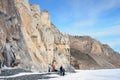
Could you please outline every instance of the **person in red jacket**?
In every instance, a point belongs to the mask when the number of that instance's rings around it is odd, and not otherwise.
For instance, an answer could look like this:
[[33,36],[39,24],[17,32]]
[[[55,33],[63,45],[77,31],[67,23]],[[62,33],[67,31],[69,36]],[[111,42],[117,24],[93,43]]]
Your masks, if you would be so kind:
[[52,66],[53,70],[57,69],[56,68],[54,63]]
[[56,65],[54,63],[52,66],[53,71],[55,72],[59,71],[56,69]]

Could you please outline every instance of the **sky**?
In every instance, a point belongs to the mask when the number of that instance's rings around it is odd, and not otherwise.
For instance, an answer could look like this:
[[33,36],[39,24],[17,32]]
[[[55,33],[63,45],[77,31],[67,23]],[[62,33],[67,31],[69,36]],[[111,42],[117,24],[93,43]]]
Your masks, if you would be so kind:
[[69,34],[74,35],[87,36],[91,36],[91,37],[96,39],[101,42],[101,43],[110,45],[114,50],[120,53],[120,0],[31,0],[29,1],[33,4],[37,4],[41,6],[40,7],[41,11],[46,10],[48,10],[51,16],[51,20],[57,27],[60,31]]

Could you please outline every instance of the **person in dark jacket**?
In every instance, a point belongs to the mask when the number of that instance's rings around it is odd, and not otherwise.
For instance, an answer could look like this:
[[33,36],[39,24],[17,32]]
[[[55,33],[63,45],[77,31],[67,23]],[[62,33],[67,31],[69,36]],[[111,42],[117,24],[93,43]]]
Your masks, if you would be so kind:
[[62,71],[63,67],[61,65],[60,70],[60,74],[62,74]]
[[65,69],[63,67],[62,72],[63,77],[65,74]]
[[65,74],[65,70],[62,65],[60,68],[60,75],[64,76]]

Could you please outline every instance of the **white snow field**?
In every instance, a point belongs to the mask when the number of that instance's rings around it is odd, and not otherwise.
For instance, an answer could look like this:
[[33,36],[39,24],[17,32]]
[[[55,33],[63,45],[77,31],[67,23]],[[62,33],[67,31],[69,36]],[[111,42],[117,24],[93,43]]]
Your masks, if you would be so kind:
[[76,70],[76,73],[68,74],[64,76],[60,76],[53,74],[55,75],[50,75],[51,77],[55,77],[57,78],[52,78],[48,80],[120,80],[120,69],[104,69],[102,70]]
[[52,77],[49,79],[37,79],[40,80],[120,80],[120,69],[102,69],[100,70],[76,70],[76,73],[66,73],[66,75],[65,76],[61,76],[58,74],[53,74],[47,75],[47,73],[43,73],[35,72],[32,73],[28,72],[27,73],[25,72],[13,75],[9,76],[0,76],[0,78],[11,78],[25,75],[29,75],[40,74],[46,74],[46,76]]

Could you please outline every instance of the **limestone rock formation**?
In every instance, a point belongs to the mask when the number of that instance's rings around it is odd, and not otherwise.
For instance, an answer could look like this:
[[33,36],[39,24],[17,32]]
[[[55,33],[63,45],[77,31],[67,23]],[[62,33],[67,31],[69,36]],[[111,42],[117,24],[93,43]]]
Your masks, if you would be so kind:
[[111,49],[108,45],[104,45],[97,41],[89,37],[85,37],[77,36],[76,37],[70,36],[59,31],[53,23],[51,22],[50,17],[50,13],[46,10],[42,11],[41,13],[40,8],[38,5],[33,5],[29,3],[29,0],[0,0],[0,65],[3,66],[13,67],[16,66],[20,68],[31,70],[43,71],[47,71],[48,69],[48,65],[51,64],[55,64],[57,69],[58,68],[62,65],[67,70],[72,70],[71,65],[79,69],[83,69],[112,68],[116,68],[120,67],[120,55]]
[[70,52],[69,49],[70,49],[69,44],[69,38],[67,34],[64,34],[60,32],[50,20],[50,15],[48,11],[46,10],[45,10],[42,12],[40,12],[40,7],[37,5],[33,5],[29,3],[29,0],[0,0],[0,43],[0,52],[1,50],[0,56],[0,60],[1,60],[3,64],[2,66],[5,65],[9,67],[9,66],[13,66],[17,65],[19,67],[31,70],[43,71],[47,71],[48,67],[48,65],[53,63],[59,68],[62,64],[66,69],[70,68],[69,61]]
[[75,68],[80,69],[93,69],[108,68],[119,68],[120,66],[120,54],[119,54],[112,49],[107,45],[106,44],[102,44],[98,41],[88,36],[70,36],[70,45],[71,61],[71,66],[72,64]]

